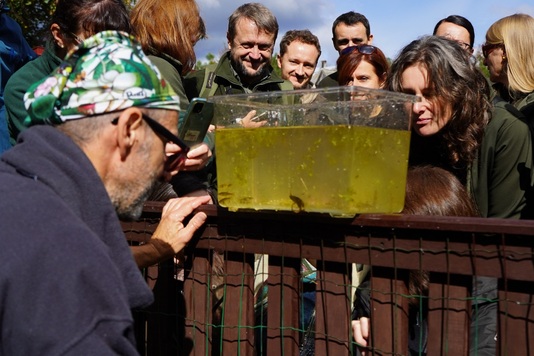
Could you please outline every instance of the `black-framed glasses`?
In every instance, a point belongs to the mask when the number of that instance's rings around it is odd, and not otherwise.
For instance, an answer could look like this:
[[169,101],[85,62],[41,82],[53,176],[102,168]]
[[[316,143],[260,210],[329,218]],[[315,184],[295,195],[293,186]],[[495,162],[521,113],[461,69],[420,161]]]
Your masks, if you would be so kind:
[[67,33],[73,38],[76,43],[76,45],[80,45],[83,41],[82,39],[72,32]]
[[461,41],[455,41],[465,50],[471,50],[472,48],[473,47],[469,44],[465,42]]
[[361,44],[361,45],[347,47],[341,51],[341,55],[345,55],[346,54],[351,53],[356,50],[360,53],[363,54],[370,55],[376,51],[377,47],[370,45],[365,44]]
[[[161,136],[165,139],[164,144],[168,142],[172,142],[180,147],[181,151],[173,155],[167,157],[165,162],[166,170],[169,171],[173,171],[181,163],[185,160],[190,149],[190,147],[177,136],[170,131],[158,122],[142,112],[142,117],[151,129],[157,134]],[[119,117],[112,120],[112,124],[117,125]]]
[[482,45],[482,50],[484,58],[487,58],[491,52],[497,48],[503,48],[504,50],[504,44],[502,43],[497,43],[493,44],[489,43],[486,43]]

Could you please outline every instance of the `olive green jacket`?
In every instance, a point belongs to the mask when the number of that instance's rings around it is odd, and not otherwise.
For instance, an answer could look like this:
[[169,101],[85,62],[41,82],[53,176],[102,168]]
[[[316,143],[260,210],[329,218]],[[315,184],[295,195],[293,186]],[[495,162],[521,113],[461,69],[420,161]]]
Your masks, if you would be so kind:
[[188,109],[189,102],[183,86],[181,72],[182,68],[182,64],[177,60],[165,54],[161,54],[155,55],[152,54],[148,56],[150,60],[159,70],[164,79],[174,90],[178,96],[180,101],[180,111],[184,112]]
[[[194,97],[201,97],[235,94],[242,94],[254,92],[260,92],[277,91],[283,89],[282,85],[292,88],[291,82],[281,79],[273,70],[269,65],[269,74],[255,84],[250,88],[245,86],[241,81],[239,77],[231,65],[230,56],[230,52],[226,52],[219,61],[213,73],[210,72],[206,69],[195,71],[187,75],[184,80],[184,88],[190,100]],[[209,91],[213,86],[214,92],[210,95],[204,95],[207,89]],[[205,78],[207,72],[210,77]]]
[[503,102],[495,104],[490,121],[485,130],[484,137],[477,158],[471,167],[470,176],[468,180],[469,188],[482,216],[496,218],[527,218],[531,216],[530,203],[528,197],[533,185],[532,160],[532,138],[527,125],[520,120],[505,108]]

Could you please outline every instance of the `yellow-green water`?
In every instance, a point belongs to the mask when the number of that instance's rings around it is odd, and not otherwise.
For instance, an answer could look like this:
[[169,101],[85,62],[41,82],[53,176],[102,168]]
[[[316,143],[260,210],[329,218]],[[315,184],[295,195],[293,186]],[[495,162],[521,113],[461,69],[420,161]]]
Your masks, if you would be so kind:
[[230,210],[249,209],[286,210],[330,213],[336,215],[353,215],[359,213],[393,213],[403,210],[410,132],[406,131],[356,126],[307,126],[303,127],[279,127],[252,129],[219,129],[216,134],[216,145],[219,203]]

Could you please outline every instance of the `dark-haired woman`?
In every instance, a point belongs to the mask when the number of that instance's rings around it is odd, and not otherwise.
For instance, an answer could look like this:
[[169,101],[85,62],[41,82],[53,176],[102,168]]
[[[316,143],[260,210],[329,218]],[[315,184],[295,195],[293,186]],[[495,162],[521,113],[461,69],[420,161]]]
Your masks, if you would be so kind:
[[49,39],[47,41],[45,50],[40,57],[28,63],[16,72],[7,83],[5,90],[5,101],[11,145],[14,145],[19,133],[26,128],[23,122],[27,115],[23,102],[24,95],[29,86],[50,74],[61,62],[67,53],[86,38],[105,30],[115,30],[127,32],[131,31],[128,12],[122,0],[59,0],[56,5],[56,9],[51,19]]

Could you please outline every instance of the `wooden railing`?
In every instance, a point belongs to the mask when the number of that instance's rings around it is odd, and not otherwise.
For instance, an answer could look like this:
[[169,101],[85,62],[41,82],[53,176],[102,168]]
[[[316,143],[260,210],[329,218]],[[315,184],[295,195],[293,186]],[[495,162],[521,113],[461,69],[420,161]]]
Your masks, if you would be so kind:
[[[170,272],[161,266],[146,270],[148,282],[154,287],[157,302],[152,309],[137,314],[140,351],[149,355],[166,354],[165,348],[177,348],[178,354],[197,355],[256,355],[298,355],[303,330],[299,330],[300,260],[304,258],[315,261],[317,269],[316,298],[315,355],[346,355],[355,353],[350,324],[353,292],[350,278],[353,262],[372,266],[370,355],[407,355],[409,294],[405,277],[410,269],[430,271],[428,302],[428,355],[468,355],[471,310],[471,284],[473,275],[495,277],[499,282],[497,355],[534,355],[534,315],[532,295],[534,288],[534,221],[519,221],[495,219],[388,215],[362,215],[352,219],[333,218],[327,215],[283,212],[229,212],[209,205],[200,209],[208,215],[207,223],[187,247],[183,284],[173,278],[172,262]],[[264,328],[254,319],[254,254],[269,254],[268,284],[268,306]],[[156,227],[163,203],[150,202],[145,205],[145,213],[139,222],[122,224],[127,238],[135,243],[148,240]],[[214,270],[214,252],[221,257],[218,270]],[[164,326],[173,324],[174,331]]]

